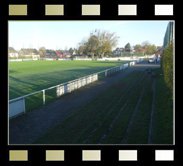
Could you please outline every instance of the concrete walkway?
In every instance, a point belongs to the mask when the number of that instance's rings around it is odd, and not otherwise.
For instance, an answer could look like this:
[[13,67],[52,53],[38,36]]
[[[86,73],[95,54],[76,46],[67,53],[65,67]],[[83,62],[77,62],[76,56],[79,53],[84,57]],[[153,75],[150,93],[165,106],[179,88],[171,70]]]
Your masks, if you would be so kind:
[[120,79],[124,77],[133,71],[136,70],[142,71],[148,68],[159,68],[160,64],[149,63],[145,61],[140,62],[140,63],[123,70],[115,74],[93,83],[85,86],[78,90],[74,91],[70,94],[63,96],[56,100],[50,103],[35,110],[20,116],[9,121],[9,144],[31,144],[34,140],[47,131],[58,124],[61,120],[65,118],[73,112],[80,108],[100,93],[109,87]]

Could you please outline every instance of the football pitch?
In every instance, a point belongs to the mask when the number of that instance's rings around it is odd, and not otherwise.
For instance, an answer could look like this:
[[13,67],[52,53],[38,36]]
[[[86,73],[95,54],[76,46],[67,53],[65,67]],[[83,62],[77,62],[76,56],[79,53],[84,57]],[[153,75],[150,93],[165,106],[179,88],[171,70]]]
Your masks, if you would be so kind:
[[[130,61],[44,61],[40,60],[38,61],[29,61],[13,62],[9,62],[9,100],[25,95],[38,91],[69,81],[101,71],[116,66],[129,62]],[[26,98],[26,110],[33,109],[42,104],[42,93]],[[55,95],[55,89],[49,91],[46,95],[46,99],[47,101],[57,98],[53,94],[53,90]],[[104,73],[103,75],[99,75],[99,78],[104,77]],[[34,108],[29,108],[34,105]]]

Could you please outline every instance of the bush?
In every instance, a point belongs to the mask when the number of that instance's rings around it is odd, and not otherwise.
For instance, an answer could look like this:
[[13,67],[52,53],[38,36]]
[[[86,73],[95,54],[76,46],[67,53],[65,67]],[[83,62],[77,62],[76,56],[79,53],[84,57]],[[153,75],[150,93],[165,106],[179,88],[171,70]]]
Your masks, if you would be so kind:
[[162,54],[162,59],[161,66],[163,70],[164,78],[166,84],[170,89],[172,93],[172,97],[173,95],[173,42],[171,42],[165,49],[163,55]]

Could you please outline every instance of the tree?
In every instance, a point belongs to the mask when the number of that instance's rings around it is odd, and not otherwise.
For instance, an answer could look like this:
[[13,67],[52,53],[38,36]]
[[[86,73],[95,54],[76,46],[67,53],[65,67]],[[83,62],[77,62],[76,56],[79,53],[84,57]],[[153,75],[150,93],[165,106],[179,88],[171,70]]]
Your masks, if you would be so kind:
[[86,52],[86,54],[90,54],[92,57],[92,59],[94,59],[94,55],[96,52],[99,45],[99,41],[97,37],[98,36],[96,36],[92,34],[90,34],[90,36],[88,40],[84,45],[84,52]]
[[105,30],[98,30],[96,29],[95,31],[91,33],[91,34],[96,36],[98,40],[99,44],[98,42],[99,45],[97,51],[96,49],[96,54],[100,56],[102,58],[106,53],[111,52],[113,48],[117,45],[118,39],[120,37],[116,36],[116,34],[115,33],[111,33]]
[[83,45],[79,46],[78,51],[79,54],[84,52],[85,51],[85,47],[86,46]]
[[151,54],[155,53],[156,49],[156,46],[153,44],[152,46],[149,41],[144,41],[142,44],[142,49],[143,47],[146,51],[146,54]]
[[112,49],[112,47],[108,41],[107,41],[104,43],[100,46],[99,45],[98,52],[99,56],[102,58],[103,58],[105,53],[110,52]]
[[72,46],[69,50],[69,53],[72,55],[74,51],[72,48]]
[[84,40],[83,39],[81,43],[79,43],[79,48],[78,46],[79,52],[82,52],[86,54],[90,54],[94,59],[94,54],[98,56],[102,57],[106,54],[112,52],[112,49],[117,45],[118,39],[119,38],[115,33],[111,33],[107,31],[103,30],[104,31],[98,30],[96,29],[95,31],[91,32],[89,38]]
[[143,47],[139,44],[137,44],[134,46],[134,50],[138,50],[142,48]]
[[115,33],[111,33],[106,31],[98,31],[98,35],[97,36],[99,40],[100,45],[99,50],[99,52],[102,58],[106,52],[107,53],[112,52],[112,48],[113,50],[114,46],[115,48],[118,42],[119,36],[115,36],[117,35]]
[[150,50],[149,52],[150,46],[150,42],[148,41],[144,41],[142,44],[142,48],[146,50],[145,53],[148,54],[149,54]]
[[42,56],[46,54],[46,48],[44,47],[40,47],[39,50],[39,54]]
[[130,43],[128,43],[125,45],[125,49],[131,49],[131,47]]
[[149,52],[150,50],[150,54],[151,54],[155,53],[156,49],[156,47],[153,43],[153,45],[151,45]]
[[149,47],[150,43],[149,41],[144,41],[142,44],[142,48],[147,49]]

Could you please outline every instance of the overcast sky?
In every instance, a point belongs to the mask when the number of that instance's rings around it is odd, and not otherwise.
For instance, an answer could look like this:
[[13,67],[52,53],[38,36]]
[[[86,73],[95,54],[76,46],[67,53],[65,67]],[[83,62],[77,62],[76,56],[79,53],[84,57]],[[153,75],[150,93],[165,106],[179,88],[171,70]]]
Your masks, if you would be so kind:
[[157,46],[163,46],[163,41],[164,35],[169,21],[93,21],[88,21],[9,21],[9,46],[13,47],[17,50],[20,50],[22,48],[34,48],[39,49],[39,47],[44,46],[48,49],[63,49],[72,47],[73,48],[77,48],[78,44],[83,39],[88,37],[90,33],[96,29],[101,29],[116,33],[116,35],[120,37],[117,47],[124,47],[128,42],[133,46],[137,44],[141,44],[145,41],[149,41],[151,44],[155,44]]

